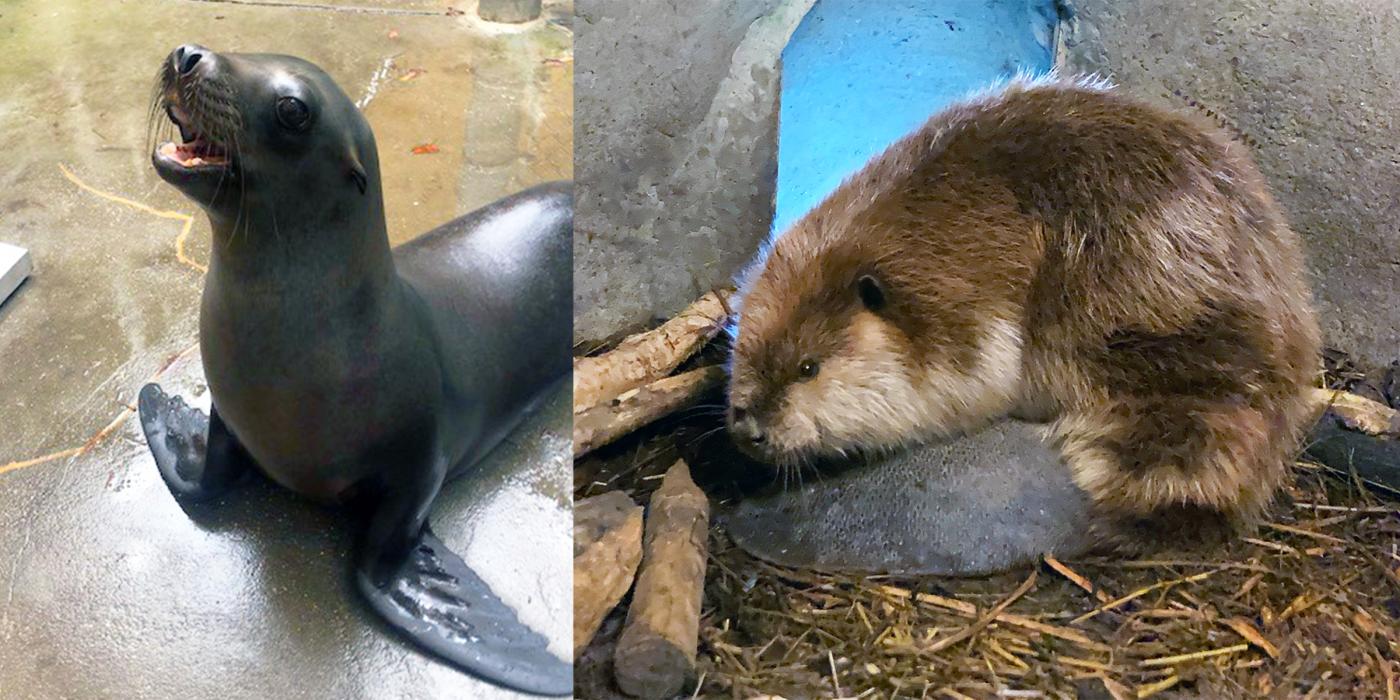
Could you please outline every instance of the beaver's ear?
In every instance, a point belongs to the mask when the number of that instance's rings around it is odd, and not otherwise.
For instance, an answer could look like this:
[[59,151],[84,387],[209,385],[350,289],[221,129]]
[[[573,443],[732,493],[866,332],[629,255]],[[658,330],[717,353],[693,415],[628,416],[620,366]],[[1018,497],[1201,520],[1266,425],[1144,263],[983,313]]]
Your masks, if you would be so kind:
[[351,177],[362,195],[367,191],[367,174],[358,157],[353,152],[349,156],[349,173]]
[[857,282],[857,291],[863,305],[872,312],[878,312],[884,308],[887,302],[886,290],[878,278],[868,274],[860,277]]

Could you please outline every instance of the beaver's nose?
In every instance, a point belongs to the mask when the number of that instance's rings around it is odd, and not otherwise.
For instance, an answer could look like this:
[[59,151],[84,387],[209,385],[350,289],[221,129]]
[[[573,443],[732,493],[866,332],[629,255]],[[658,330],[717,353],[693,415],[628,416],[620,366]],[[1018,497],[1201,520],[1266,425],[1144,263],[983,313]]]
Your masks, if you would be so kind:
[[745,408],[736,406],[733,411],[733,418],[731,430],[738,439],[747,441],[755,445],[762,444],[765,439],[764,433],[755,417]]
[[169,56],[171,68],[179,75],[187,75],[195,68],[208,52],[204,47],[193,44],[188,44],[177,47]]

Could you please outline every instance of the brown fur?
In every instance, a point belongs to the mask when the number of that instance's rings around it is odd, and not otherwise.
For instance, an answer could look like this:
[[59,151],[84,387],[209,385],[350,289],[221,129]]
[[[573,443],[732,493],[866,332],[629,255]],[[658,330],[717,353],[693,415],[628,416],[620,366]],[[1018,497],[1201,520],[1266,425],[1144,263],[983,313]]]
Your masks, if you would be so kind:
[[[1245,148],[1203,118],[1166,112],[1087,83],[1014,83],[1003,91],[949,108],[879,156],[786,232],[759,258],[743,287],[732,363],[731,404],[747,412],[766,438],[761,450],[778,461],[894,445],[974,428],[1007,415],[1044,421],[1077,480],[1109,517],[1131,520],[1158,513],[1202,511],[1239,523],[1255,518],[1282,483],[1310,414],[1307,393],[1318,363],[1319,338],[1299,247]],[[886,306],[867,311],[856,289],[862,275],[873,275],[885,290]],[[804,379],[797,370],[804,358],[820,363],[816,376]]]

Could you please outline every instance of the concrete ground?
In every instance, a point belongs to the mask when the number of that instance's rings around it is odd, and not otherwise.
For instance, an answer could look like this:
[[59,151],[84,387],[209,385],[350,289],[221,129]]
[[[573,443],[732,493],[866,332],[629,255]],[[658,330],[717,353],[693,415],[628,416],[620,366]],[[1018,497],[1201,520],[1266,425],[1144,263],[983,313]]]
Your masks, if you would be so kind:
[[[21,0],[0,5],[0,239],[31,249],[38,270],[0,309],[0,697],[483,697],[493,690],[419,654],[376,622],[355,597],[348,576],[352,532],[336,514],[260,486],[189,516],[174,503],[157,475],[129,407],[142,383],[154,376],[207,408],[195,344],[198,294],[208,249],[208,225],[194,206],[154,176],[145,139],[151,81],[162,58],[177,44],[193,41],[221,51],[269,51],[301,55],[321,65],[362,105],[378,137],[391,238],[398,243],[522,186],[572,176],[572,58],[568,0],[546,3],[547,20],[512,28],[477,22],[471,1],[319,0],[313,8],[278,2]],[[433,515],[434,528],[565,654],[569,648],[568,516],[566,401],[559,399],[485,468],[492,478],[451,485]],[[437,146],[436,154],[413,154],[424,143]]]

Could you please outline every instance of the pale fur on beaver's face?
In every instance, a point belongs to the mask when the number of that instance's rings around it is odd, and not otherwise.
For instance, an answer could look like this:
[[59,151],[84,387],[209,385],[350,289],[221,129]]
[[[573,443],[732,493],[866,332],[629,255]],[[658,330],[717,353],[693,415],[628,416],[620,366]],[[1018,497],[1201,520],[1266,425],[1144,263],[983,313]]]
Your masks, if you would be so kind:
[[[795,249],[780,240],[741,289],[738,324],[730,368],[730,428],[735,431],[736,409],[756,421],[764,440],[754,445],[736,436],[736,440],[770,462],[799,462],[809,457],[842,455],[890,448],[931,437],[958,434],[1005,414],[1015,400],[1020,380],[1021,342],[1019,324],[1007,318],[984,321],[979,329],[950,329],[943,337],[946,349],[915,348],[909,335],[898,326],[899,314],[920,311],[899,306],[928,301],[901,299],[901,287],[889,285],[876,266],[832,264],[833,255]],[[804,377],[803,363],[815,363],[816,373]],[[972,364],[954,357],[974,357]]]

